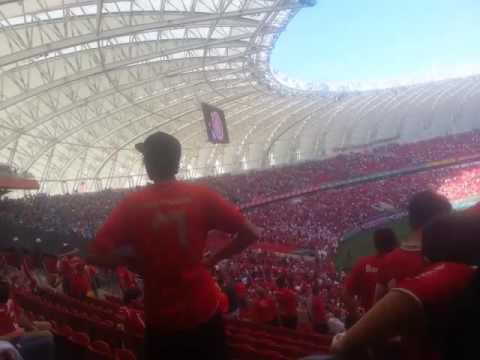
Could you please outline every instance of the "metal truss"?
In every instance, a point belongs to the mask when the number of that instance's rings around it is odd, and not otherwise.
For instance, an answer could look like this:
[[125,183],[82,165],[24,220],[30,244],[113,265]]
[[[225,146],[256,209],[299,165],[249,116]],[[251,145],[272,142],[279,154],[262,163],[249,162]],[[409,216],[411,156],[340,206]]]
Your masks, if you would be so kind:
[[[32,174],[42,182],[41,190],[50,193],[61,193],[76,189],[90,191],[111,187],[137,186],[145,182],[140,156],[133,150],[133,144],[156,130],[170,132],[180,139],[184,147],[180,175],[188,178],[231,172],[334,155],[337,150],[394,137],[402,141],[425,138],[448,132],[463,131],[480,126],[476,116],[480,102],[480,80],[475,77],[387,90],[358,93],[318,93],[294,90],[281,85],[270,71],[270,53],[277,39],[297,12],[313,3],[303,0],[48,0],[10,1],[0,1],[0,157],[0,161]],[[212,145],[207,142],[200,106],[201,101],[224,108],[232,144]],[[452,116],[456,125],[452,130]]]

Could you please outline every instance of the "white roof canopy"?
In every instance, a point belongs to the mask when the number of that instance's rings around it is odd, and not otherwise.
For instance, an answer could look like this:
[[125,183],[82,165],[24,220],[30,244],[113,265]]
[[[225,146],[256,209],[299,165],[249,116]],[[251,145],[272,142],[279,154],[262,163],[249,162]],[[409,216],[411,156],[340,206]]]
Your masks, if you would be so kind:
[[[273,77],[269,68],[270,53],[279,35],[294,15],[307,4],[298,0],[36,0],[8,1],[0,0],[0,151],[0,163],[6,163],[33,174],[42,182],[42,190],[53,193],[69,191],[82,185],[87,190],[138,185],[145,181],[141,158],[132,146],[154,131],[162,130],[178,137],[184,146],[181,174],[186,177],[203,176],[329,156],[352,146],[391,139],[403,141],[468,130],[479,126],[480,82],[478,76],[398,89],[359,93],[306,93],[285,88]],[[230,145],[213,145],[208,143],[199,102],[206,102],[224,109],[231,140]]]

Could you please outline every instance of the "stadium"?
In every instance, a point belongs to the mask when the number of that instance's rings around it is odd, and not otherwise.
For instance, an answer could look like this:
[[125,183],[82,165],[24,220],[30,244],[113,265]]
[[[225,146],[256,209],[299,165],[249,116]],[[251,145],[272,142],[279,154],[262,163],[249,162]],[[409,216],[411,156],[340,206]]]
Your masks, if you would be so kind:
[[[315,355],[315,359],[369,359],[376,334],[399,336],[400,342],[375,358],[382,359],[401,353],[404,359],[418,359],[405,350],[406,334],[396,333],[386,325],[401,322],[401,317],[385,319],[378,311],[382,303],[417,318],[420,307],[440,311],[444,317],[475,281],[475,250],[468,256],[456,249],[477,249],[470,239],[479,235],[476,205],[480,200],[480,75],[474,75],[366,90],[344,88],[296,86],[279,78],[271,67],[272,51],[294,17],[316,5],[312,0],[0,0],[0,262],[0,350],[19,359],[144,359],[169,358],[289,360]],[[412,242],[416,242],[403,276],[379,282],[393,254]],[[393,228],[399,247],[388,254],[371,240],[384,228]],[[426,246],[430,233],[442,234],[442,249]],[[470,329],[468,307],[463,305],[458,329]],[[428,354],[446,355],[451,350],[428,343]],[[445,221],[453,228],[462,224],[462,231],[435,232]],[[366,328],[377,331],[369,338],[358,336]],[[441,272],[441,281],[423,275]],[[174,138],[181,144],[181,153],[174,151]],[[428,279],[431,293],[420,291]],[[377,298],[379,285],[385,286],[383,297]],[[421,201],[415,203],[418,194],[431,194]],[[441,296],[440,305],[426,296]],[[107,250],[115,254],[115,261],[107,257]],[[450,238],[463,246],[449,245]]]

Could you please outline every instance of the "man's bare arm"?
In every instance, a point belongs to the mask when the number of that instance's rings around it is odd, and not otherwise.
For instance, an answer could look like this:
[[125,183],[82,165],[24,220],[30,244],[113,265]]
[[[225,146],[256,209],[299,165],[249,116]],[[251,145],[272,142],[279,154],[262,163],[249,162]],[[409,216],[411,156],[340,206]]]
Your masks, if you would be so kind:
[[259,235],[257,230],[254,225],[247,221],[244,227],[237,235],[233,240],[233,241],[226,246],[215,254],[214,254],[205,262],[208,267],[212,267],[223,260],[230,258],[235,255],[240,253],[257,240]]

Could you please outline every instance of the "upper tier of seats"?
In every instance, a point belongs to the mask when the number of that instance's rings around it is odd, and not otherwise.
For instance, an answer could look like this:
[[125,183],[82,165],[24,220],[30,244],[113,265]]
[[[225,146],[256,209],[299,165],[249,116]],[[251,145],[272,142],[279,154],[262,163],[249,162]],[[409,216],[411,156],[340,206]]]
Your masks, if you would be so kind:
[[[256,224],[265,229],[264,237],[273,242],[307,244],[323,247],[326,241],[335,243],[349,229],[360,226],[364,222],[385,212],[378,207],[370,206],[383,200],[396,204],[397,209],[403,209],[407,197],[414,192],[428,188],[438,189],[454,199],[467,195],[466,186],[471,194],[477,194],[476,171],[439,169],[420,174],[409,175],[394,179],[389,179],[339,190],[332,190],[308,197],[293,205],[287,200],[252,210],[249,215]],[[341,155],[332,159],[232,176],[223,176],[199,180],[210,184],[237,201],[243,203],[261,197],[272,196],[324,182],[350,178],[374,172],[390,170],[432,161],[478,154],[480,147],[480,131],[476,131],[452,136],[439,138],[412,144],[382,146],[371,152],[357,154]],[[126,191],[105,191],[97,193],[56,196],[40,195],[19,200],[0,200],[0,219],[10,223],[43,231],[53,231],[66,239],[74,234],[81,238],[91,239],[102,222],[124,195]]]

